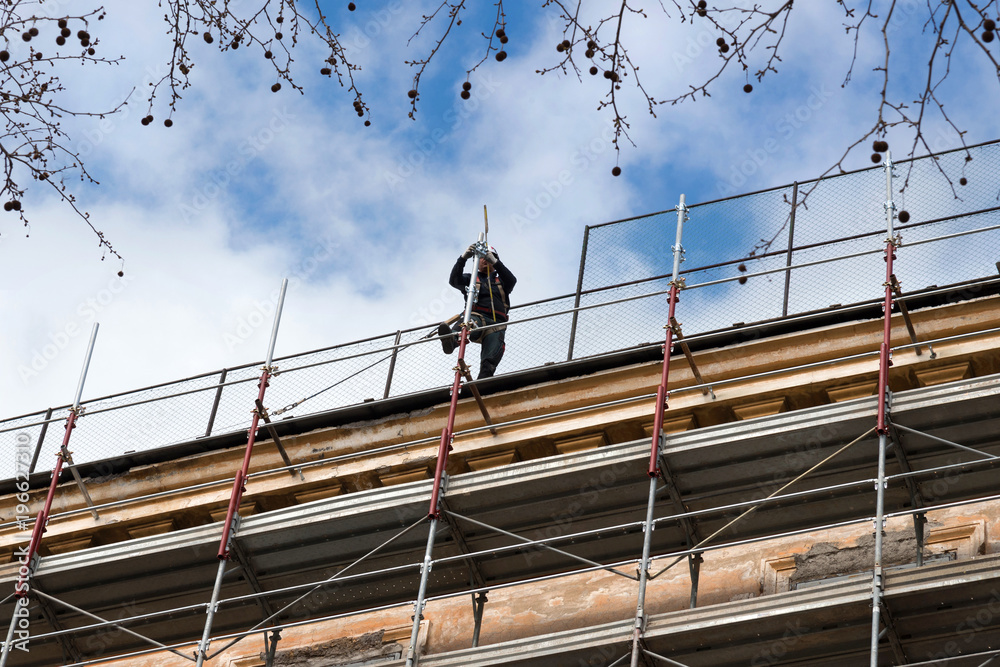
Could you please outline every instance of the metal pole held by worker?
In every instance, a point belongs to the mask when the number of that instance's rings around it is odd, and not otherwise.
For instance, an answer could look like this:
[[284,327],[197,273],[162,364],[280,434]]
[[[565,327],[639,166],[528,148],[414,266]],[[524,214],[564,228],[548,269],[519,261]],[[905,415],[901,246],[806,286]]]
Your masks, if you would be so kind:
[[454,432],[454,425],[461,384],[462,374],[461,370],[468,341],[471,314],[472,308],[478,297],[477,276],[479,260],[487,254],[486,237],[485,232],[480,234],[474,249],[474,266],[471,274],[459,337],[458,359],[451,389],[451,397],[447,422],[441,434],[428,515],[429,519],[429,534],[422,566],[417,600],[414,605],[413,625],[411,631],[411,640],[406,659],[406,667],[414,667],[419,659],[416,652],[419,629],[426,593],[428,578],[432,565],[432,555],[436,532],[440,516],[440,499],[447,476],[446,468]]
[[667,391],[673,332],[672,328],[680,283],[679,276],[680,265],[683,260],[682,232],[688,209],[685,204],[685,195],[681,194],[677,208],[676,242],[672,247],[673,257],[672,275],[668,299],[668,323],[665,327],[666,335],[660,384],[657,389],[649,466],[647,473],[649,477],[649,487],[646,516],[643,529],[643,546],[639,574],[639,586],[637,608],[633,633],[631,667],[638,667],[642,650],[641,643],[646,623],[645,599],[651,550],[652,534],[654,527],[654,512],[658,479],[660,474],[659,459],[662,436],[663,413],[667,406]]

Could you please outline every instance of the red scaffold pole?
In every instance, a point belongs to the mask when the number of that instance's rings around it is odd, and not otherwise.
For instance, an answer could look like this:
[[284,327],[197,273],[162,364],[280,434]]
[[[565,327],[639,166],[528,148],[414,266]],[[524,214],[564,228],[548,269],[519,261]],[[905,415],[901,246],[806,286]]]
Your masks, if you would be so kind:
[[236,473],[217,555],[219,564],[211,596],[211,600],[206,607],[206,619],[202,637],[195,654],[195,663],[197,667],[202,667],[208,655],[212,625],[217,608],[226,566],[230,553],[230,540],[232,539],[234,518],[238,516],[239,506],[243,495],[259,424],[262,415],[264,395],[273,371],[272,364],[273,356],[288,280],[284,279],[281,286],[274,317],[268,350],[258,387],[258,393],[242,464]]
[[[96,340],[99,324],[94,322],[83,367],[74,400],[69,411],[63,440],[57,455],[57,461],[52,473],[52,477],[42,509],[38,512],[27,549],[18,549],[17,555],[20,565],[14,593],[16,600],[7,634],[0,655],[0,667],[5,667],[10,653],[16,628],[22,623],[27,622],[28,614],[29,595],[31,587],[30,580],[34,572],[34,562],[48,519],[64,461],[72,458],[67,447],[77,418],[81,412],[80,403],[84,386]],[[27,630],[22,627],[17,633],[27,635]],[[27,492],[27,486],[22,493]]]
[[447,422],[441,434],[428,515],[429,521],[428,537],[422,564],[417,596],[414,606],[413,624],[411,630],[410,644],[406,657],[405,667],[416,667],[419,657],[417,649],[418,645],[419,626],[423,616],[429,574],[433,564],[433,552],[438,522],[440,518],[440,504],[453,433],[464,363],[464,356],[468,341],[470,321],[472,308],[478,297],[477,276],[479,260],[487,254],[488,248],[485,243],[485,234],[481,233],[474,247],[474,264],[466,294],[466,301],[459,338],[458,358],[451,390],[451,397]]
[[[252,424],[249,431],[247,444],[242,465],[236,474],[224,526],[218,554],[219,560],[227,560],[229,556],[229,539],[233,518],[238,510],[245,488],[245,481],[248,475],[251,458],[261,415],[259,410],[255,408],[253,412]],[[270,368],[264,368],[259,384],[258,404],[262,404],[270,376]]]
[[676,243],[673,247],[673,267],[668,300],[668,323],[665,327],[666,337],[660,383],[657,390],[648,474],[649,478],[649,487],[646,517],[643,530],[642,556],[639,569],[639,583],[636,615],[633,630],[630,667],[638,667],[642,648],[642,641],[646,623],[645,601],[652,545],[652,534],[654,527],[654,513],[658,480],[661,474],[659,458],[664,412],[667,406],[667,393],[675,311],[680,284],[679,271],[680,264],[683,260],[683,248],[681,244],[683,224],[687,217],[687,208],[685,204],[685,195],[681,193],[677,213]]
[[451,443],[454,430],[454,425],[461,384],[461,369],[468,340],[468,327],[462,326],[460,333],[460,341],[458,351],[458,362],[455,368],[455,374],[451,391],[451,399],[448,417],[446,425],[442,431],[437,460],[428,517],[436,520],[439,516],[439,502],[441,487],[447,464],[449,452],[452,448]]
[[884,323],[883,338],[880,348],[878,386],[878,405],[877,432],[884,435],[887,431],[886,418],[886,396],[888,380],[888,369],[892,365],[891,356],[891,311],[893,304],[893,294],[891,277],[893,273],[893,262],[895,258],[895,240],[891,237],[887,240],[885,252],[886,274],[884,302]]
[[57,462],[53,470],[51,482],[43,507],[37,516],[27,551],[21,560],[26,567],[21,569],[15,589],[15,593],[18,597],[22,597],[28,593],[27,572],[38,549],[43,534],[46,530],[46,526],[64,460],[64,455],[71,436],[71,432],[75,425],[77,413],[74,407],[69,413],[66,424],[66,429],[60,450],[57,454]]
[[[652,435],[651,452],[648,473],[649,477],[654,478],[659,476],[659,441],[662,428],[664,411],[667,407],[667,392],[673,332],[673,327],[669,324],[665,326],[666,332],[666,338],[664,346],[664,360],[662,366],[661,379],[657,390],[655,411]],[[668,322],[673,321],[675,314],[675,307],[678,300],[678,291],[676,281],[673,281],[670,286],[668,312]]]
[[27,583],[28,574],[31,570],[31,564],[40,544],[42,536],[46,529],[46,524],[50,514],[52,504],[65,458],[68,454],[68,444],[80,410],[80,401],[93,352],[99,327],[99,323],[94,322],[84,362],[73,403],[69,410],[63,440],[57,456],[57,462],[53,471],[49,489],[42,509],[37,516],[27,551],[23,557],[22,563],[25,567],[21,568],[15,590],[15,594],[19,597],[26,595],[29,587]]

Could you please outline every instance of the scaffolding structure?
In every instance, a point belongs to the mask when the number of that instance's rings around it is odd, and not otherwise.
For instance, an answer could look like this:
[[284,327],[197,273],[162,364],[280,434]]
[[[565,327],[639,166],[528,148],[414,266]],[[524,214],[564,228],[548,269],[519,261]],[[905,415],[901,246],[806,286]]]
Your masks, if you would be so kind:
[[[242,464],[234,476],[226,520],[158,536],[43,558],[36,557],[79,406],[82,378],[43,510],[35,521],[24,572],[14,571],[15,591],[2,602],[10,624],[0,665],[97,664],[168,652],[201,665],[253,635],[264,638],[264,664],[273,664],[283,629],[412,607],[411,639],[399,659],[406,667],[460,665],[710,665],[749,664],[824,665],[988,665],[1000,659],[993,619],[952,654],[930,664],[918,658],[944,644],[962,618],[990,605],[992,584],[1000,585],[998,558],[988,557],[971,566],[922,562],[928,512],[999,500],[993,474],[1000,461],[1000,376],[988,375],[894,393],[888,389],[893,353],[930,351],[999,334],[994,327],[920,341],[907,304],[946,303],[954,285],[903,294],[894,269],[901,241],[893,192],[894,165],[888,153],[882,166],[886,193],[883,298],[782,321],[803,329],[836,312],[841,319],[881,306],[882,336],[877,350],[727,378],[703,378],[690,348],[700,337],[685,336],[676,316],[681,293],[720,284],[712,280],[690,285],[681,274],[683,225],[692,214],[682,195],[678,205],[657,391],[506,422],[492,420],[466,361],[469,314],[475,298],[475,272],[469,287],[445,424],[439,439],[433,479],[352,494],[239,518],[241,494],[261,473],[249,472],[254,441],[266,427],[292,477],[331,460],[290,461],[279,440],[295,421],[272,422],[263,402],[272,367],[280,301],[258,390]],[[703,558],[712,552],[871,523],[874,554],[867,583],[854,580],[731,604],[698,607]],[[635,583],[634,618],[512,642],[479,646],[489,594],[599,571]],[[731,384],[858,363],[877,366],[876,395],[668,435],[663,426],[669,398],[683,392],[715,397]],[[573,414],[598,412],[624,404],[650,406],[651,437],[449,477],[449,454],[457,437],[523,426]],[[467,650],[421,654],[421,628],[431,605],[469,596],[471,600],[472,645]],[[652,582],[683,561],[688,564],[691,609],[657,614],[648,611],[646,593]],[[912,519],[916,570],[887,572],[881,544],[888,520]],[[114,619],[104,612],[122,603],[122,594],[97,590],[117,576],[139,588],[154,608]],[[574,513],[568,529],[551,515],[548,504],[578,494],[588,478],[607,479],[591,504]],[[744,497],[794,452],[815,439],[808,461],[759,498]],[[33,653],[18,654],[14,648],[20,608],[45,618],[45,632],[31,634]],[[473,393],[486,425],[456,431],[455,418],[463,390]],[[671,358],[687,363],[695,383],[670,388]],[[781,643],[787,618],[794,616],[807,627],[802,641]],[[982,279],[961,285],[975,297],[995,294],[1000,280]],[[108,639],[99,656],[90,655],[78,645],[96,632]],[[577,289],[568,357],[572,357],[578,315],[590,309]],[[902,320],[911,339],[903,346],[892,342],[893,322]],[[921,485],[956,473],[943,492],[926,494]],[[785,274],[785,316],[791,262],[752,275]],[[217,564],[205,557],[205,546],[218,541]],[[403,451],[427,441],[390,444],[385,450]],[[611,368],[635,357],[630,353],[607,361]],[[186,585],[176,590],[163,579],[181,577]],[[25,601],[23,582],[29,582],[34,606]],[[475,259],[487,252],[481,236]],[[427,525],[425,541],[415,528]],[[740,329],[752,338],[755,326]]]

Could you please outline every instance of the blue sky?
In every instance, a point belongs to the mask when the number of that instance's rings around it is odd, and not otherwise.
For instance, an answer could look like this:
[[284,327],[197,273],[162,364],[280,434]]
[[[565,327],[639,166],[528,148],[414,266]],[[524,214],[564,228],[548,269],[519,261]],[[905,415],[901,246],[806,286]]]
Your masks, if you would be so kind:
[[[362,69],[355,76],[373,113],[366,129],[337,81],[318,75],[323,53],[304,36],[293,54],[305,96],[287,87],[272,94],[274,75],[262,57],[247,50],[224,54],[198,43],[191,83],[168,130],[161,105],[151,127],[138,124],[146,109],[140,91],[169,55],[159,8],[153,2],[112,4],[98,32],[105,53],[127,57],[121,65],[64,71],[67,95],[81,107],[110,107],[138,87],[125,112],[107,119],[67,119],[66,127],[100,185],[73,184],[81,205],[126,259],[122,280],[115,258],[104,259],[91,230],[36,187],[24,199],[32,222],[29,235],[12,219],[0,220],[0,340],[0,418],[23,414],[71,401],[92,322],[102,324],[84,399],[262,359],[271,321],[245,332],[249,318],[258,319],[284,276],[293,276],[276,352],[290,354],[427,323],[459,309],[458,293],[445,284],[451,264],[482,228],[482,205],[489,206],[491,241],[520,280],[513,300],[524,303],[574,290],[584,226],[672,208],[682,192],[691,204],[819,176],[874,122],[880,78],[872,68],[881,48],[877,32],[864,33],[852,82],[841,87],[853,50],[835,2],[805,3],[793,12],[780,70],[744,94],[745,75],[734,68],[713,86],[711,98],[658,108],[655,119],[629,84],[620,93],[636,147],[624,142],[619,160],[624,174],[613,178],[608,113],[595,111],[606,89],[602,76],[534,72],[557,63],[561,26],[540,3],[507,3],[508,58],[501,64],[490,58],[471,76],[473,100],[458,98],[467,71],[485,52],[480,32],[492,28],[492,5],[476,4],[426,71],[416,121],[406,117],[413,70],[403,62],[426,53],[427,36],[406,42],[433,2],[363,2],[351,13],[341,1],[327,6]],[[632,14],[623,29],[647,88],[661,98],[700,80],[718,64],[713,34],[703,23],[668,21],[655,1],[644,19]],[[997,81],[982,57],[965,53],[944,90],[969,144],[996,138]],[[906,101],[919,93],[928,41],[920,2],[905,2],[892,63]],[[779,222],[754,220],[762,229],[689,228],[684,242],[693,256],[730,258]],[[933,115],[924,130],[939,151],[959,145],[955,136]],[[869,166],[867,146],[844,162],[850,170]],[[912,136],[894,131],[889,144],[908,150]]]

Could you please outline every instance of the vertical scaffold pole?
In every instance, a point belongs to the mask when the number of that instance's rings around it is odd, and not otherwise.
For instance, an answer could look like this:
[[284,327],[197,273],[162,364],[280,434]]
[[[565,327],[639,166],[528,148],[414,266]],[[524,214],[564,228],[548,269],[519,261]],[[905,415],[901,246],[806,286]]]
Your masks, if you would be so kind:
[[[229,558],[230,546],[233,535],[234,524],[238,521],[239,506],[245,489],[244,483],[249,473],[249,468],[258,427],[261,416],[259,409],[254,408],[251,426],[248,433],[248,440],[241,468],[236,472],[218,553],[219,564],[210,602],[206,611],[206,620],[201,641],[198,646],[195,665],[202,667],[207,656],[212,626],[227,562]],[[258,386],[258,395],[256,405],[262,405],[268,382],[271,376],[273,355],[288,282],[287,278],[282,281],[280,293],[275,313],[266,359]]]
[[450,406],[446,425],[442,431],[436,465],[429,511],[429,533],[422,566],[417,598],[414,607],[413,623],[411,631],[410,645],[407,652],[406,667],[413,667],[418,663],[417,646],[419,631],[429,575],[432,565],[432,558],[437,528],[440,516],[440,500],[447,475],[446,471],[448,456],[452,448],[453,433],[462,376],[461,369],[468,340],[471,312],[472,308],[478,297],[477,275],[479,260],[487,254],[484,234],[481,233],[475,246],[474,263],[467,292],[466,303],[459,335],[458,359],[452,384]]
[[94,322],[85,358],[74,399],[67,418],[64,436],[58,453],[49,488],[42,508],[37,516],[27,550],[18,559],[21,565],[18,579],[15,585],[15,604],[7,636],[0,654],[0,667],[6,666],[15,629],[19,618],[27,619],[28,601],[27,597],[30,592],[30,580],[35,568],[35,559],[48,519],[64,461],[68,453],[67,449],[76,420],[80,413],[80,403],[85,382],[93,352],[100,323]]
[[895,206],[892,200],[892,163],[890,154],[887,150],[884,164],[886,191],[885,213],[888,236],[885,249],[886,277],[884,285],[884,326],[879,358],[877,431],[878,435],[878,464],[876,487],[876,509],[874,538],[874,559],[872,593],[872,621],[870,655],[870,667],[878,667],[878,648],[880,632],[880,618],[884,584],[882,564],[882,555],[884,524],[885,467],[888,429],[887,421],[888,385],[888,370],[891,365],[891,313],[893,302],[892,276],[895,251],[898,241],[893,232],[893,221],[895,214]]
[[663,414],[667,406],[667,391],[673,330],[670,324],[674,318],[680,283],[679,276],[680,264],[683,260],[682,234],[683,224],[687,217],[688,209],[685,204],[685,194],[680,194],[680,202],[676,208],[677,213],[676,244],[672,246],[673,256],[673,264],[668,301],[668,323],[665,327],[666,335],[660,385],[657,390],[648,474],[650,483],[649,488],[646,517],[643,529],[643,545],[641,562],[639,572],[639,586],[637,608],[632,644],[631,667],[638,667],[641,650],[641,641],[646,623],[645,600],[651,549],[655,501],[658,481],[660,473],[659,460],[660,449],[663,437],[662,432]]

